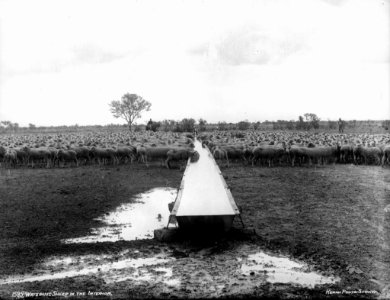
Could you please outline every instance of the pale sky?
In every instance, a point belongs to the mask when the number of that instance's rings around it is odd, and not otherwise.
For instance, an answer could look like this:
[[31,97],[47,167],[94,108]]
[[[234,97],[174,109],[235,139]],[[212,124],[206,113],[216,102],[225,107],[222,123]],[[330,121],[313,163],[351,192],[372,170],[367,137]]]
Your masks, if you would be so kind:
[[229,122],[294,119],[307,112],[315,113],[322,119],[390,119],[390,0],[266,0],[236,1],[220,0],[92,1],[36,1],[0,0],[0,120],[9,120],[25,126],[29,123],[46,126],[55,125],[125,123],[111,115],[108,104],[111,100],[119,100],[124,93],[136,93],[152,103],[151,111],[144,114],[141,123],[151,118],[155,120],[169,119],[180,120],[186,117],[203,118],[211,122],[225,121]]

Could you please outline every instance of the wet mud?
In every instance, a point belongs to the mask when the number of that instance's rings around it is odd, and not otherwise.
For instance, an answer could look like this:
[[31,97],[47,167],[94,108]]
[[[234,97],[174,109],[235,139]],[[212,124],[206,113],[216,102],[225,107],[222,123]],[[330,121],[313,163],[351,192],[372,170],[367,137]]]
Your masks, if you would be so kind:
[[[105,177],[99,183],[105,183],[107,187],[93,186],[95,179],[78,188],[78,180],[88,169],[74,171],[75,182],[63,174],[51,182],[47,170],[41,170],[42,180],[47,184],[43,187],[38,184],[40,177],[29,177],[13,172],[0,188],[7,199],[1,201],[13,218],[1,214],[0,298],[10,299],[15,291],[42,292],[58,291],[109,292],[114,299],[143,298],[199,298],[216,297],[221,298],[276,297],[281,298],[324,297],[348,297],[350,294],[326,294],[339,291],[374,291],[374,294],[358,294],[353,296],[365,298],[389,297],[389,226],[390,216],[387,211],[390,204],[388,171],[379,168],[355,169],[348,166],[327,167],[314,169],[304,168],[251,168],[233,165],[221,169],[237,203],[242,209],[243,220],[247,228],[255,230],[256,234],[244,234],[241,223],[235,220],[232,231],[227,235],[211,241],[196,241],[189,238],[168,244],[153,240],[149,230],[137,229],[135,234],[125,234],[127,228],[137,228],[133,220],[126,219],[140,205],[141,210],[156,198],[141,199],[140,195],[152,195],[156,188],[163,188],[161,210],[146,210],[145,218],[153,220],[151,226],[165,226],[168,209],[166,202],[170,201],[180,183],[181,173],[157,169],[147,170],[101,170]],[[108,198],[93,200],[104,192]],[[16,189],[22,182],[26,185],[24,190]],[[129,179],[130,171],[139,174]],[[34,228],[44,235],[34,234]],[[60,209],[65,216],[57,214]],[[56,225],[59,220],[63,226]]]
[[153,233],[155,229],[159,229],[167,226],[170,212],[167,205],[175,201],[177,194],[177,189],[171,188],[155,188],[140,194],[136,195],[131,203],[123,204],[102,216],[95,219],[103,224],[99,227],[91,229],[91,235],[83,237],[73,238],[62,241],[67,244],[78,243],[114,242],[120,240],[125,240],[127,241],[141,239],[153,238]]
[[0,286],[18,290],[23,289],[46,290],[61,285],[64,290],[81,288],[92,280],[99,284],[99,288],[108,291],[114,291],[118,297],[133,289],[138,290],[139,295],[158,297],[158,296],[203,297],[227,297],[237,295],[250,295],[260,288],[268,287],[279,284],[288,285],[293,290],[308,289],[321,289],[325,286],[333,286],[339,281],[337,277],[321,274],[312,270],[306,263],[292,260],[287,257],[263,252],[259,246],[249,241],[242,243],[230,241],[222,241],[211,246],[205,247],[191,245],[183,246],[161,245],[158,249],[151,247],[149,251],[127,250],[115,254],[51,257],[41,264],[34,270],[34,274],[4,278],[0,280]]

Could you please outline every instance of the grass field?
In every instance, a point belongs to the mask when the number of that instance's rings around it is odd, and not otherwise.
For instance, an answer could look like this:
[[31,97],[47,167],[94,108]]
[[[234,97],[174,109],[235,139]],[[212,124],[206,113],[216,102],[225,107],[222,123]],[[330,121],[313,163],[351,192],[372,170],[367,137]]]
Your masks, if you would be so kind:
[[[383,290],[390,281],[390,214],[384,211],[390,204],[390,169],[372,166],[337,165],[313,168],[305,167],[261,168],[234,164],[229,168],[222,168],[222,172],[241,210],[246,227],[255,228],[258,236],[249,240],[228,239],[219,244],[219,252],[227,254],[218,258],[224,263],[218,267],[228,266],[232,257],[229,251],[238,244],[256,245],[265,250],[277,252],[308,262],[323,273],[340,276],[341,281],[337,287],[353,290],[362,289]],[[56,169],[28,169],[2,170],[0,176],[0,279],[15,274],[33,273],[36,266],[48,256],[69,254],[114,253],[124,249],[138,249],[143,254],[158,253],[172,247],[183,252],[191,252],[186,243],[168,245],[153,240],[90,244],[61,244],[61,239],[85,235],[97,223],[93,219],[111,210],[120,204],[131,201],[131,197],[154,187],[179,187],[182,172],[154,166],[148,169],[141,165],[116,167],[87,167]],[[18,290],[38,291],[58,288],[69,289],[88,287],[95,288],[105,286],[101,276],[71,280],[60,280],[0,286],[0,297],[9,298],[12,292]],[[161,288],[149,283],[141,287],[135,287],[125,282],[108,286],[118,298],[127,298],[131,290],[137,297],[188,296],[189,290],[198,297],[208,296],[195,289],[195,281],[188,281],[185,290],[172,290],[167,294],[161,294]],[[309,290],[294,287],[293,292],[275,294],[269,289],[249,289],[237,292],[235,296],[303,296],[311,295]],[[195,262],[183,259],[176,272],[188,272]],[[213,260],[203,267],[203,258],[201,268],[217,268]],[[325,295],[322,289],[317,295]]]

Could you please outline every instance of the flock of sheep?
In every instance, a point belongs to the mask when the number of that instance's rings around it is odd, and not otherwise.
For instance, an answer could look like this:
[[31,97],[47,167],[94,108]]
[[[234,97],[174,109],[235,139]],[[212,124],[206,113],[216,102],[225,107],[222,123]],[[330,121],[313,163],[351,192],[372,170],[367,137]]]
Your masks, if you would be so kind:
[[291,132],[225,132],[217,133],[205,134],[200,137],[203,145],[208,147],[216,160],[224,160],[229,166],[229,160],[238,161],[253,165],[262,164],[270,167],[276,164],[281,165],[289,165],[293,166],[306,164],[310,165],[315,164],[338,163],[371,164],[383,165],[390,164],[390,134],[373,135],[363,134],[337,134],[321,133]]
[[[0,135],[0,165],[7,168],[24,167],[44,167],[48,168],[97,164],[110,164],[114,165],[138,162],[148,165],[152,162],[160,162],[169,169],[174,161],[176,165],[187,161],[189,157],[193,162],[199,158],[199,154],[194,149],[194,136],[189,133],[155,132],[144,132],[130,133],[125,131],[111,133],[103,132],[95,132],[55,134]],[[304,165],[336,163],[372,164],[383,165],[390,164],[390,134],[377,135],[361,134],[342,134],[294,132],[220,131],[201,133],[198,137],[202,142],[203,147],[208,147],[217,161],[224,160],[228,166],[230,161],[241,162],[245,164],[273,166],[278,165]]]
[[120,132],[116,133],[94,132],[87,133],[65,134],[8,135],[0,137],[0,163],[3,167],[12,168],[24,166],[27,167],[47,167],[45,168],[72,166],[89,165],[95,164],[102,165],[110,164],[115,165],[137,162],[148,164],[153,161],[160,161],[170,169],[172,162],[176,162],[185,161],[189,158],[195,160],[199,158],[199,154],[194,150],[193,139],[182,134],[164,133],[136,133]]

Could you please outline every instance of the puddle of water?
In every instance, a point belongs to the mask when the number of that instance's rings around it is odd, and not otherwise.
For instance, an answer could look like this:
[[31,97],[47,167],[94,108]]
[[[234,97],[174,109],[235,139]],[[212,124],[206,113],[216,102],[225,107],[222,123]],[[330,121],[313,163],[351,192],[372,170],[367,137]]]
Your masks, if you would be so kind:
[[181,283],[182,282],[178,279],[167,279],[162,282],[165,284],[171,286],[179,286]]
[[266,276],[266,280],[271,283],[283,283],[300,284],[298,285],[313,287],[319,284],[332,284],[339,280],[334,277],[326,277],[314,272],[310,272],[308,266],[304,263],[293,261],[286,257],[281,257],[271,256],[261,252],[258,253],[249,255],[245,264],[242,264],[241,268],[241,272],[246,275],[250,275],[253,271],[256,274],[261,274]]
[[[167,205],[175,200],[177,195],[177,190],[172,188],[155,188],[145,193],[137,195],[134,203],[124,204],[118,207],[116,210],[96,219],[101,222],[106,226],[92,229],[92,234],[88,236],[64,240],[63,243],[84,243],[107,242],[114,242],[120,240],[125,240],[148,239],[153,238],[153,233],[155,229],[162,228],[167,225],[170,213]],[[174,227],[174,224],[169,225]]]
[[[157,273],[150,272],[147,267],[164,264],[174,259],[171,258],[158,256],[152,257],[134,259],[130,258],[115,261],[117,257],[109,256],[86,255],[88,256],[82,256],[76,259],[71,257],[57,258],[49,260],[42,265],[44,269],[35,272],[41,272],[42,274],[36,275],[14,276],[4,280],[0,281],[0,285],[28,282],[62,279],[69,277],[83,276],[88,275],[104,274],[104,279],[107,283],[128,280],[142,281],[156,279],[155,277],[161,277],[161,281],[168,280],[172,277],[172,269],[163,267],[154,269]],[[103,263],[99,263],[102,259],[107,260],[112,260],[115,262]],[[88,261],[88,267],[79,267],[87,265]]]
[[160,275],[162,272],[164,278],[162,282],[170,286],[176,286],[180,285],[181,281],[177,278],[172,279],[173,273],[172,268],[161,267],[159,268],[155,268],[154,271],[158,272]]
[[[341,279],[334,277],[326,277],[310,270],[307,264],[284,257],[264,253],[256,246],[242,245],[236,248],[217,254],[209,261],[202,255],[196,255],[191,258],[177,260],[172,257],[172,251],[162,251],[158,254],[150,257],[136,258],[141,251],[128,249],[119,253],[99,255],[65,256],[50,257],[31,273],[23,276],[13,276],[0,281],[0,285],[49,280],[55,280],[80,276],[87,276],[87,278],[98,278],[109,284],[126,281],[130,281],[132,285],[144,284],[163,285],[162,289],[182,286],[193,290],[195,297],[204,295],[205,288],[212,296],[229,295],[245,293],[267,282],[292,284],[310,288],[323,284],[333,284]],[[247,253],[247,257],[241,255]]]
[[161,267],[157,268],[154,268],[150,270],[144,269],[139,269],[133,273],[124,275],[122,274],[117,274],[114,276],[110,276],[104,280],[111,282],[120,282],[130,280],[138,282],[141,281],[146,281],[158,283],[163,283],[170,286],[176,286],[180,285],[181,281],[175,277],[175,279],[171,278],[173,274],[172,268]]

